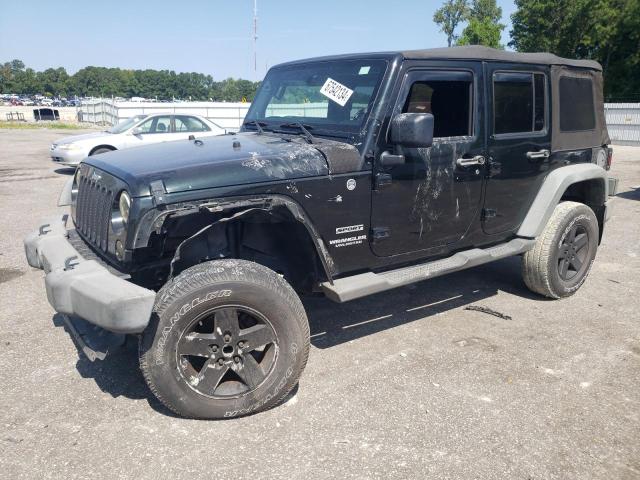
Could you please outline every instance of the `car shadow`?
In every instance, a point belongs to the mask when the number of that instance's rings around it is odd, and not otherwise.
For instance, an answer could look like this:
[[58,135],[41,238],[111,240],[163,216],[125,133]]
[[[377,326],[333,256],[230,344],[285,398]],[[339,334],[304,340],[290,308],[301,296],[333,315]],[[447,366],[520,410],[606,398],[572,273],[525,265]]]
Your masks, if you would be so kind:
[[69,335],[69,340],[75,346],[77,353],[76,369],[83,378],[93,379],[102,392],[106,393],[115,398],[121,396],[136,400],[145,399],[153,409],[164,415],[177,416],[164,406],[150,391],[139,368],[137,337],[129,335],[125,344],[107,355],[104,360],[90,361],[75,341],[63,319],[62,315],[56,313],[53,317],[53,322],[56,327],[62,327]]
[[[545,300],[526,289],[520,275],[520,258],[512,257],[485,265],[342,304],[335,303],[323,297],[304,297],[303,302],[310,322],[311,345],[316,348],[325,349],[359,338],[367,336],[421,319],[425,319],[450,310],[484,301],[502,291],[526,298]],[[91,378],[102,391],[114,397],[124,396],[133,399],[146,399],[152,408],[163,415],[178,417],[156,399],[147,386],[138,365],[137,337],[131,336],[124,345],[108,355],[103,361],[90,362],[70,335],[69,341],[75,344],[78,355],[76,368],[83,378]],[[54,325],[68,330],[61,315],[56,313],[53,318]],[[515,318],[518,312],[503,312]],[[292,397],[291,393],[280,405]]]
[[617,194],[616,197],[633,200],[640,200],[640,187],[631,187],[631,189]]
[[61,168],[56,168],[53,172],[62,175],[72,175],[76,172],[76,167],[65,167]]

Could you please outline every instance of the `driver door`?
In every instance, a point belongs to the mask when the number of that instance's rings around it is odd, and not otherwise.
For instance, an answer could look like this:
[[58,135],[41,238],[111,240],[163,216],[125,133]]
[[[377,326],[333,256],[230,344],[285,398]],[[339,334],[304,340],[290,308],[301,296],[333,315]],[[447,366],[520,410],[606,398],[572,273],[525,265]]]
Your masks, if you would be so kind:
[[[481,203],[482,184],[485,171],[485,147],[479,113],[481,109],[479,99],[482,74],[480,65],[471,63],[462,70],[458,61],[455,68],[412,68],[405,72],[392,115],[404,113],[431,113],[434,117],[434,132],[433,145],[428,148],[408,148],[394,145],[384,138],[379,146],[374,173],[375,177],[372,204],[372,251],[379,256],[389,256],[435,248],[451,247],[461,240],[477,216]],[[391,163],[387,160],[389,155],[398,156]]]

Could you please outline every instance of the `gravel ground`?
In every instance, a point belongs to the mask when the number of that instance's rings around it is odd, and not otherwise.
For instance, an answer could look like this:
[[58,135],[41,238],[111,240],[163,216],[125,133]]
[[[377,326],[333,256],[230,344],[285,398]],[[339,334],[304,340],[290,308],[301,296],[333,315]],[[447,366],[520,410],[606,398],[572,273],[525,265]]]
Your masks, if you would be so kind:
[[[46,300],[42,272],[27,267],[22,248],[22,237],[34,229],[38,221],[56,212],[55,202],[69,171],[55,169],[47,156],[49,142],[69,132],[0,130],[0,393],[0,470],[6,478],[212,478],[296,478],[611,479],[640,478],[640,295],[640,148],[616,147],[613,173],[620,178],[620,195],[613,202],[613,214],[589,279],[576,295],[563,301],[548,301],[527,292],[520,277],[520,258],[513,258],[342,305],[320,298],[305,300],[313,337],[309,362],[296,395],[275,409],[247,418],[216,422],[185,420],[171,415],[151,396],[138,369],[135,347],[125,348],[103,362],[91,363],[81,356]],[[508,320],[463,308],[471,305],[484,306],[513,317]]]

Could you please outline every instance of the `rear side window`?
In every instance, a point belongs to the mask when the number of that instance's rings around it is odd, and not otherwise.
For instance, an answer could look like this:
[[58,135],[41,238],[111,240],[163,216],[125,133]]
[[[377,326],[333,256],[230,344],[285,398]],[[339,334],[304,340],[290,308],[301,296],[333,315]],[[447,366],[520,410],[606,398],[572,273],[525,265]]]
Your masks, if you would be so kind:
[[461,72],[441,72],[433,75],[434,79],[427,79],[414,82],[411,87],[403,108],[402,113],[431,113],[434,117],[434,137],[436,138],[472,135],[472,101],[473,79],[471,73]]
[[209,129],[203,122],[198,119],[194,117],[188,116],[175,116],[174,119],[176,132],[200,132],[209,131]]
[[494,105],[494,134],[537,132],[544,130],[546,123],[546,79],[544,74],[536,73],[499,72],[494,74],[493,79]]
[[562,76],[559,81],[559,90],[560,130],[565,132],[591,130],[595,129],[595,112],[592,80],[588,78],[572,77]]

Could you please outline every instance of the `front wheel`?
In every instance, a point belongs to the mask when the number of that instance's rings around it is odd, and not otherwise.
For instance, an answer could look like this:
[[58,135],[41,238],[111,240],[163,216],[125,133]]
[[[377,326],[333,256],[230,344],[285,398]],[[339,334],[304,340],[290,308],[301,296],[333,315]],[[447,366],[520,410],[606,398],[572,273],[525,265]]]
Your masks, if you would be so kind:
[[569,296],[575,293],[585,281],[595,258],[598,245],[599,231],[598,222],[594,213],[588,206],[575,202],[562,202],[556,207],[543,232],[537,239],[533,249],[524,254],[522,265],[523,278],[528,288],[534,292],[555,299]]
[[169,282],[158,293],[151,322],[143,334],[140,343],[140,363],[145,379],[158,399],[175,413],[185,417],[219,419],[246,415],[270,408],[282,400],[296,384],[306,364],[309,348],[309,328],[307,318],[299,298],[289,284],[274,272],[261,265],[241,260],[217,260],[191,267]]

